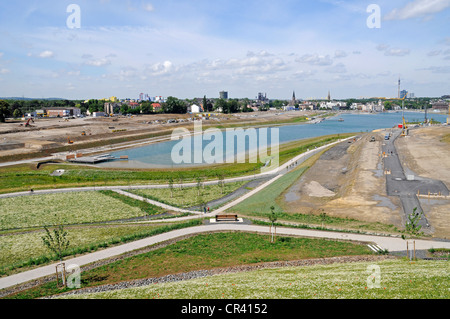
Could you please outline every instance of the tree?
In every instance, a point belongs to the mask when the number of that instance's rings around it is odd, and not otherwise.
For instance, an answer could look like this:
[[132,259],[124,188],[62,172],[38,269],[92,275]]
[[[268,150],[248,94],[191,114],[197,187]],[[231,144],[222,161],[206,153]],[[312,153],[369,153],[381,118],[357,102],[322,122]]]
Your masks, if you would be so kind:
[[13,112],[13,116],[14,118],[18,118],[21,117],[22,113],[20,110],[21,109],[15,109]]
[[422,226],[418,224],[423,214],[423,211],[417,212],[417,207],[413,208],[413,213],[407,216],[407,221],[405,227],[407,232],[413,236],[419,235],[421,230]]
[[322,214],[321,212],[320,216],[322,223],[322,229],[324,226],[324,222],[325,222],[327,218],[327,214],[322,210]]
[[166,113],[180,114],[184,114],[187,112],[187,108],[186,104],[182,101],[174,97],[168,97],[166,102],[162,104],[163,111]]
[[203,109],[205,112],[209,112],[207,103],[206,94],[203,98]]
[[168,182],[170,191],[171,193],[171,198],[173,198],[173,191],[174,185],[174,181],[172,177],[170,177]]
[[217,174],[219,181],[219,185],[221,188],[221,192],[223,195],[224,191],[224,175],[219,173],[220,174]]
[[143,102],[141,105],[141,110],[143,114],[149,114],[153,113],[153,107],[151,103],[149,102]]
[[216,110],[220,110],[224,113],[228,113],[228,103],[224,99],[221,99],[217,100],[214,106],[215,111]]
[[271,211],[271,214],[269,216],[269,220],[270,220],[272,224],[271,225],[270,231],[272,234],[271,241],[273,244],[274,240],[274,234],[272,232],[272,226],[274,229],[275,235],[276,237],[276,226],[274,225],[278,218],[277,214],[274,212],[275,208],[276,207],[272,206],[270,207]]
[[120,112],[125,115],[126,114],[129,112],[129,109],[127,104],[123,104],[121,107]]
[[46,235],[42,237],[43,242],[46,247],[55,254],[62,263],[62,261],[64,251],[68,248],[69,244],[69,240],[67,238],[67,233],[62,225],[60,225],[54,229],[52,234],[47,227],[44,227],[45,231],[46,231]]
[[1,100],[0,101],[0,122],[3,123],[6,121],[6,117],[10,115],[9,103],[7,101]]
[[385,100],[384,105],[385,110],[391,110],[393,109],[393,105],[391,101],[386,101]]
[[228,102],[228,112],[231,113],[236,113],[240,112],[240,106],[237,100],[233,99]]
[[200,196],[200,191],[202,184],[202,178],[199,176],[196,177],[197,184],[198,196]]

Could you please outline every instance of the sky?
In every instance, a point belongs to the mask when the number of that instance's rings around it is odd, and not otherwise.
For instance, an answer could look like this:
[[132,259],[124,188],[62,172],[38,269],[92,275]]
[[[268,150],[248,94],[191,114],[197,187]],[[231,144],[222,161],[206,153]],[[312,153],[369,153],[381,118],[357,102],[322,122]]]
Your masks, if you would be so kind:
[[120,98],[138,98],[140,93],[156,96],[187,98],[203,97],[218,98],[220,91],[228,91],[230,98],[255,98],[260,91],[272,99],[290,99],[294,90],[298,99],[326,99],[329,90],[334,99],[373,97],[398,97],[398,79],[401,78],[401,88],[413,93],[418,97],[439,97],[450,92],[450,0],[238,0],[16,0],[0,2],[0,97],[12,97],[86,99],[98,99],[113,96]]

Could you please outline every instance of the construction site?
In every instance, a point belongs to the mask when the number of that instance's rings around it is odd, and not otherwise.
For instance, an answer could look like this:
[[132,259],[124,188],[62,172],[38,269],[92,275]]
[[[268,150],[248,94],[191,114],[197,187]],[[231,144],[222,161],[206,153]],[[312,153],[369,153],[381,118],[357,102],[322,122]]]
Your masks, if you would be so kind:
[[194,121],[202,119],[205,127],[235,124],[250,125],[262,125],[279,121],[289,121],[296,117],[303,116],[310,116],[313,111],[305,111],[300,114],[296,112],[288,112],[281,114],[277,112],[256,112],[247,114],[239,114],[231,115],[221,114],[197,115],[188,114],[178,115],[170,114],[127,116],[76,118],[72,119],[54,118],[25,119],[21,121],[9,121],[0,125],[0,157],[18,158],[22,155],[57,152],[63,148],[67,150],[80,150],[80,149],[139,140],[171,134],[172,130],[178,127],[192,128]]

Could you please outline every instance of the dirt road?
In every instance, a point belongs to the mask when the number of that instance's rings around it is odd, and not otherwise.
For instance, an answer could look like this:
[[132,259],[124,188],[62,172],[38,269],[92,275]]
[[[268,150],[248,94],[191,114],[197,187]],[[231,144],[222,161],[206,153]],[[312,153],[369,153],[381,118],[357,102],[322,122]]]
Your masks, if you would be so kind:
[[[398,139],[396,143],[397,149],[404,169],[411,175],[424,177],[441,181],[450,189],[450,145],[448,137],[450,134],[450,126],[431,126],[411,130],[408,137]],[[429,195],[423,191],[420,197],[420,203],[428,218],[429,222],[434,227],[434,237],[450,238],[450,199],[445,199],[438,196]]]
[[[371,222],[379,222],[401,226],[401,204],[397,198],[386,196],[386,185],[381,163],[380,153],[383,133],[367,133],[354,143],[340,144],[324,154],[306,174],[286,192],[283,205],[288,212],[309,213],[318,214],[324,210],[330,216],[353,219]],[[369,142],[372,136],[376,137],[376,142]]]

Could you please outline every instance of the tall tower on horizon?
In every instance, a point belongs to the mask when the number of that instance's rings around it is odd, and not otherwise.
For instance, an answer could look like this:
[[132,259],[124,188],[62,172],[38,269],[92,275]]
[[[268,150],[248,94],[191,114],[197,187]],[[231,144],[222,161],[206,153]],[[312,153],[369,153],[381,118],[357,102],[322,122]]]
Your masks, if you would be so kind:
[[293,96],[291,102],[290,101],[289,106],[295,106],[296,102],[295,90],[294,92],[293,90]]
[[331,99],[331,93],[329,89],[328,94],[328,100],[330,103]]
[[401,87],[401,80],[399,76],[398,85],[398,96],[399,100],[401,97],[401,91],[400,93]]

